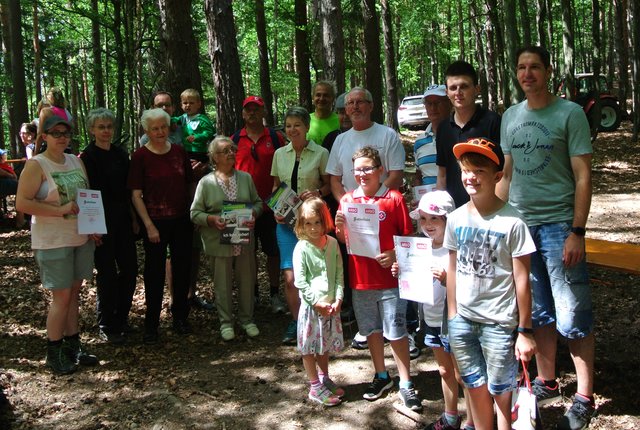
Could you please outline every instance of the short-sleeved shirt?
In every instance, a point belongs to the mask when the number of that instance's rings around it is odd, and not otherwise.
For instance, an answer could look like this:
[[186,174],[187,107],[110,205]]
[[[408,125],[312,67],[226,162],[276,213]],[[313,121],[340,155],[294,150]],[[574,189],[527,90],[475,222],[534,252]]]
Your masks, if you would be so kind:
[[276,145],[272,142],[271,135],[268,128],[265,127],[262,134],[255,145],[255,149],[256,159],[252,154],[253,140],[247,136],[246,128],[241,129],[238,136],[236,160],[235,168],[250,174],[256,187],[258,194],[264,202],[272,192],[273,186],[273,179],[271,175],[271,170],[272,162],[276,148],[284,145],[284,140],[280,134],[277,135],[281,142]]
[[575,195],[575,180],[571,166],[570,157],[593,153],[588,121],[581,107],[575,103],[557,97],[551,104],[541,109],[530,110],[526,100],[508,109],[503,116],[501,145],[504,153],[512,156],[513,165],[509,196],[509,202],[521,212],[530,226],[551,223],[572,221],[574,215]]
[[515,284],[513,274],[513,258],[532,254],[536,249],[527,227],[520,213],[508,203],[494,213],[484,217],[470,212],[468,203],[457,209],[448,216],[443,247],[457,252],[456,274],[447,273],[447,277],[456,276],[456,292],[457,312],[462,316],[473,321],[486,324],[496,324],[508,327],[515,327],[518,323],[518,314]]
[[[292,188],[296,189],[299,195],[302,191],[319,189],[322,185],[321,175],[326,175],[326,167],[329,155],[327,150],[311,141],[308,144],[302,151],[298,165],[297,178],[297,184]],[[296,159],[296,153],[291,143],[276,150],[272,163],[271,176],[278,177],[280,181],[292,186],[291,182],[293,170]]]
[[357,150],[366,146],[370,146],[378,150],[385,171],[381,180],[384,181],[387,177],[389,171],[404,170],[405,162],[405,151],[396,131],[386,126],[374,122],[373,125],[365,130],[358,131],[352,128],[345,132],[338,135],[332,147],[327,168],[329,174],[342,177],[342,184],[346,191],[352,191],[359,187],[352,173],[353,164],[352,157]]
[[[409,212],[402,196],[398,191],[388,189],[385,185],[381,184],[380,188],[374,197],[366,197],[360,187],[354,191],[346,193],[341,199],[340,208],[345,203],[373,203],[379,206],[379,239],[381,253],[394,248],[393,235],[406,236],[412,233],[413,227]],[[382,268],[378,262],[372,258],[354,255],[349,255],[349,264],[348,268],[350,286],[354,289],[363,290],[374,290],[394,288],[398,288],[398,283],[391,273],[390,268]]]
[[307,139],[315,142],[319,145],[323,145],[325,137],[332,131],[340,129],[340,124],[338,116],[334,111],[326,118],[321,119],[316,117],[315,113],[311,113],[310,118],[310,127],[307,133]]
[[183,148],[172,143],[170,149],[166,154],[155,154],[144,146],[135,151],[132,157],[128,180],[128,188],[132,190],[142,190],[144,203],[149,216],[152,220],[173,219],[188,215],[190,203],[189,186],[193,181],[191,164]]
[[414,144],[414,156],[416,168],[420,170],[422,185],[435,185],[437,181],[438,167],[436,163],[437,153],[435,135],[432,129],[432,124],[430,123],[427,127],[423,136],[417,139]]
[[452,113],[448,120],[442,121],[439,125],[436,135],[437,158],[436,162],[438,166],[446,167],[446,189],[452,197],[457,207],[459,207],[470,200],[461,180],[461,171],[456,158],[453,152],[453,146],[458,143],[463,142],[471,138],[478,137],[488,138],[498,146],[500,143],[500,117],[497,113],[490,111],[478,106],[473,116],[462,128],[457,125],[454,118],[454,113]]

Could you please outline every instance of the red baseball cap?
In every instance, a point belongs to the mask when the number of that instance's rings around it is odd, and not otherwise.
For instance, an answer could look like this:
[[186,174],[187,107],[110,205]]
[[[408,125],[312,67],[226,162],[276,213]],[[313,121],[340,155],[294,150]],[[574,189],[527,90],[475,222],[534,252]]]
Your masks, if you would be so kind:
[[257,105],[262,107],[264,106],[264,102],[262,98],[258,96],[248,96],[243,102],[243,108],[252,103],[257,104]]

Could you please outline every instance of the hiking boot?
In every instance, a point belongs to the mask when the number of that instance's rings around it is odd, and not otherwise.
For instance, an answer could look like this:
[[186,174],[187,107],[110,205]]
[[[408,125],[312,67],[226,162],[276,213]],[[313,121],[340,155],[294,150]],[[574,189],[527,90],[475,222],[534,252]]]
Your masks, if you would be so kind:
[[598,413],[593,402],[584,402],[575,398],[572,405],[569,409],[559,421],[557,425],[557,430],[580,430],[585,429],[589,426],[590,420]]
[[297,321],[290,321],[288,325],[282,340],[282,343],[286,345],[296,345],[297,343]]
[[345,393],[344,389],[340,387],[333,381],[328,377],[325,376],[322,381],[322,384],[333,394],[339,397],[340,398],[344,397]]
[[313,401],[329,407],[338,405],[341,403],[341,399],[337,396],[332,393],[328,388],[321,384],[319,388],[311,388],[308,395],[308,398]]
[[87,352],[83,347],[80,341],[79,335],[78,334],[71,336],[65,336],[63,342],[62,347],[65,352],[71,360],[80,365],[87,366],[92,366],[97,365],[99,361],[96,356]]
[[410,359],[412,360],[417,358],[420,356],[421,352],[420,348],[417,347],[413,333],[408,335],[409,347],[409,351]]
[[535,378],[531,385],[533,394],[536,396],[538,406],[543,406],[557,401],[561,399],[560,390],[556,380],[554,387],[549,387],[545,384],[543,380],[539,378]]
[[399,393],[398,391],[399,396],[403,403],[405,407],[413,411],[418,412],[422,411],[423,407],[421,401],[418,396],[413,386],[409,388],[400,388]]
[[461,425],[462,418],[458,415],[455,426],[450,425],[447,420],[443,413],[438,420],[426,426],[423,430],[459,430]]
[[270,300],[271,308],[272,313],[277,314],[282,314],[286,313],[286,306],[282,298],[281,298],[279,294],[276,294],[272,295]]
[[64,375],[72,373],[76,371],[78,366],[69,356],[63,348],[63,342],[61,340],[54,342],[48,341],[47,347],[46,366],[50,367],[55,373]]
[[373,380],[369,385],[362,397],[367,400],[375,400],[379,398],[387,391],[393,387],[393,382],[390,377],[384,378],[380,378],[376,375]]

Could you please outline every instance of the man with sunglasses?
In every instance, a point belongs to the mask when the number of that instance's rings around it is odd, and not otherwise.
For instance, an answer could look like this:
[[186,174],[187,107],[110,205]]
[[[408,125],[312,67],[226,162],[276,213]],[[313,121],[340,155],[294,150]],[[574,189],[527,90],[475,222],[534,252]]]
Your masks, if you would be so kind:
[[[232,139],[237,146],[236,163],[235,168],[251,175],[259,196],[264,202],[271,193],[273,186],[273,178],[271,174],[271,166],[275,151],[279,147],[284,145],[285,140],[283,135],[271,128],[265,127],[263,122],[265,114],[263,98],[256,96],[248,96],[243,102],[242,116],[244,121],[244,127],[232,135]],[[279,294],[280,277],[279,258],[276,236],[276,222],[271,211],[265,203],[263,207],[263,213],[257,218],[254,231],[256,235],[256,254],[257,252],[257,241],[259,240],[262,250],[267,255],[267,269],[270,285],[271,306],[274,313],[284,313],[286,309],[284,302]],[[256,299],[258,296],[258,286],[256,285]]]

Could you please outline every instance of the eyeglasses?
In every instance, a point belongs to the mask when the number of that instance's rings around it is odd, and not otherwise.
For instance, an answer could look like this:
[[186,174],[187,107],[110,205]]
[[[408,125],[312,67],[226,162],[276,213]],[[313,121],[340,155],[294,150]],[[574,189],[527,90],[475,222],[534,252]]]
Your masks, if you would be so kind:
[[360,168],[356,168],[352,169],[353,174],[356,175],[360,176],[372,174],[374,171],[380,167],[380,165],[377,165],[373,166],[369,166]]
[[370,103],[370,101],[366,100],[351,100],[346,103],[347,106],[356,106],[354,105],[361,106],[359,105]]
[[70,131],[61,132],[59,131],[53,131],[51,132],[45,133],[55,138],[65,137],[66,138],[70,138],[72,134]]
[[234,147],[228,147],[220,151],[216,151],[216,154],[221,154],[228,155],[235,154],[237,151],[238,150]]

